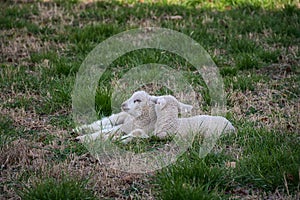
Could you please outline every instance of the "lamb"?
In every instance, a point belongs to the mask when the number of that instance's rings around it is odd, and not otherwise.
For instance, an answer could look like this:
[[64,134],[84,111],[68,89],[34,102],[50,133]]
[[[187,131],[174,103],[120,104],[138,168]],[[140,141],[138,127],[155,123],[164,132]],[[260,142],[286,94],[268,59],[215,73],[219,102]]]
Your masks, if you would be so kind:
[[[115,114],[111,115],[110,117],[106,117],[89,125],[84,125],[76,129],[78,132],[84,129],[88,129],[95,133],[79,136],[75,139],[82,141],[88,136],[89,139],[94,140],[102,135],[105,140],[109,138],[116,139],[123,133],[127,134],[121,138],[123,143],[128,143],[135,137],[148,138],[150,134],[154,131],[156,121],[155,104],[150,100],[157,97],[149,95],[146,91],[137,91],[127,100],[121,105],[122,112]],[[183,108],[179,107],[180,112],[184,111]]]
[[162,139],[166,137],[171,134],[178,134],[182,137],[186,137],[190,135],[190,134],[195,135],[196,133],[200,133],[206,138],[213,138],[214,135],[216,139],[221,133],[235,130],[232,124],[225,118],[220,116],[216,116],[200,115],[187,118],[178,118],[178,108],[191,109],[191,106],[184,104],[180,102],[174,97],[170,95],[158,97],[152,97],[151,99],[155,104],[155,110],[157,117],[157,121],[155,125],[155,130],[154,135]]
[[88,135],[90,139],[95,140],[98,136],[102,135],[106,140],[110,135],[116,137],[119,133],[123,132],[126,134],[135,134],[146,135],[146,133],[153,131],[156,120],[156,116],[154,107],[154,103],[150,101],[150,95],[144,91],[137,91],[127,100],[121,105],[122,112],[104,118],[89,125],[85,125],[81,126],[76,129],[77,132],[87,129],[95,133],[89,135],[89,134],[77,137],[76,139],[82,141],[87,137]]

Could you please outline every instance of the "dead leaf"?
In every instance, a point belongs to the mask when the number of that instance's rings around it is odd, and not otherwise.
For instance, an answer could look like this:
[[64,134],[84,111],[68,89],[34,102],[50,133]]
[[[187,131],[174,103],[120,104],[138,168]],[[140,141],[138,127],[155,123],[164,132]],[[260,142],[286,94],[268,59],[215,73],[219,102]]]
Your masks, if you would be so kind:
[[236,162],[226,162],[225,166],[226,164],[226,167],[235,168],[236,168]]

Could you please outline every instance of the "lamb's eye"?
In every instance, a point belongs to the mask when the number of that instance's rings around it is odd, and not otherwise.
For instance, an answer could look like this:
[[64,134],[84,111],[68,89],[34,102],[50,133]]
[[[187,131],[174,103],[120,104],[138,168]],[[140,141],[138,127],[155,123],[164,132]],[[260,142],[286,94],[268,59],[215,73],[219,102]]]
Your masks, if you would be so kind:
[[140,99],[136,99],[135,98],[134,103],[138,103],[136,102],[140,103],[142,101]]

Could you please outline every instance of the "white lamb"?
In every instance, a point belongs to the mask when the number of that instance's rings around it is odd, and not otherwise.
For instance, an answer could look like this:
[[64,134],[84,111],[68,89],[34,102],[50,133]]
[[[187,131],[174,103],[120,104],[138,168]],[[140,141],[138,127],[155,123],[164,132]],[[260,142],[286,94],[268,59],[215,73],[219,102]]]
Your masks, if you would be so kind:
[[190,134],[200,134],[206,138],[218,138],[221,133],[235,130],[232,124],[225,118],[220,116],[216,116],[200,115],[187,118],[178,118],[178,108],[182,108],[191,109],[189,105],[184,104],[180,102],[174,97],[170,95],[165,95],[167,96],[155,97],[150,98],[155,104],[155,109],[157,117],[157,121],[155,125],[155,130],[154,135],[155,135],[162,139],[171,134],[178,134],[182,137],[186,137]]
[[79,136],[75,139],[82,141],[87,137],[92,140],[95,140],[98,136],[102,135],[106,139],[110,136],[123,132],[126,134],[131,134],[140,133],[141,137],[147,133],[154,130],[154,126],[156,121],[156,116],[154,107],[154,103],[150,101],[151,95],[143,91],[137,91],[127,100],[121,105],[122,112],[104,118],[89,125],[83,125],[76,129],[77,133],[82,130],[87,129],[95,133]]
[[157,97],[150,95],[144,91],[137,91],[127,100],[121,105],[122,112],[104,118],[89,125],[84,125],[76,129],[78,132],[85,129],[89,129],[94,134],[89,134],[77,137],[76,140],[82,141],[88,138],[93,141],[101,135],[105,139],[111,137],[115,139],[123,133],[127,134],[120,139],[125,143],[129,142],[135,137],[147,138],[154,130],[156,121],[155,104],[150,100]]

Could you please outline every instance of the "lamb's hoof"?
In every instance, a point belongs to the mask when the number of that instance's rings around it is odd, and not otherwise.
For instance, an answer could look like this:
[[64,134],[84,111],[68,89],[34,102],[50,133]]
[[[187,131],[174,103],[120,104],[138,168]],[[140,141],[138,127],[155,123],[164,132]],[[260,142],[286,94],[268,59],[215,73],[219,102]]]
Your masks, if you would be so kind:
[[129,136],[131,135],[124,135],[126,136],[122,136],[120,139],[120,142],[124,144],[127,144],[133,139]]
[[77,128],[72,129],[72,132],[77,133],[83,130],[79,127],[75,127]]
[[163,132],[156,134],[157,137],[162,140],[165,139],[168,135],[168,133],[166,132]]
[[77,133],[72,131],[71,133],[70,131],[70,135],[73,136],[77,136],[78,134]]
[[236,130],[232,124],[230,123],[228,123],[225,129],[225,132],[232,133],[236,132]]
[[78,136],[74,139],[77,143],[78,142],[82,143],[83,142],[85,137],[83,136]]
[[84,134],[88,133],[87,132],[87,130],[83,127],[77,127],[73,129],[72,128],[72,133],[79,134],[79,133]]

